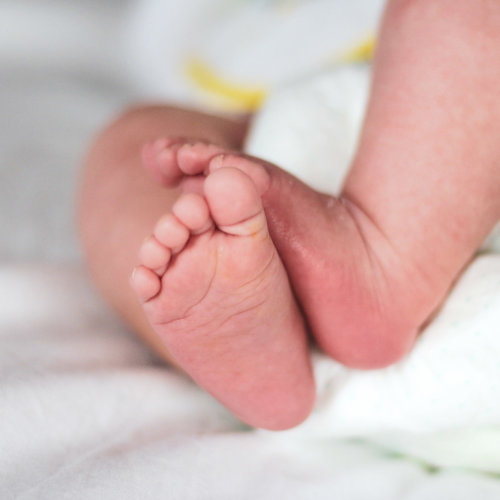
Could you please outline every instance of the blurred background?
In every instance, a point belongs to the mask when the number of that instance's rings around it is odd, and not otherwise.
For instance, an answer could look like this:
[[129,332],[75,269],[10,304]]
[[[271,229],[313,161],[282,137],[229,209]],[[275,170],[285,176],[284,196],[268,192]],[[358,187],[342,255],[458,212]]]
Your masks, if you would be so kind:
[[[135,101],[167,100],[222,111],[252,111],[269,89],[280,83],[314,73],[344,54],[374,33],[383,0],[319,0],[311,1],[289,0],[80,0],[76,2],[61,0],[0,0],[0,258],[2,262],[23,261],[75,261],[79,256],[74,220],[74,203],[79,169],[86,149],[94,134],[119,111]],[[244,82],[239,87],[233,82]]]
[[127,81],[119,53],[120,37],[130,4],[127,0],[80,0],[76,2],[57,0],[0,0],[0,257],[3,262],[15,260],[74,260],[78,255],[73,219],[74,195],[79,166],[86,146],[97,129],[129,101],[135,98],[133,87]]

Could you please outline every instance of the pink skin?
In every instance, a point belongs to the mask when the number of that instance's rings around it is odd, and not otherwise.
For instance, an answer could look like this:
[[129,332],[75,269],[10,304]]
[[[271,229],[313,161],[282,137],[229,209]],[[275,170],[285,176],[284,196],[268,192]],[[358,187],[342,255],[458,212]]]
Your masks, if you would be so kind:
[[[410,350],[421,327],[440,303],[460,268],[449,274],[447,280],[438,280],[438,287],[418,270],[411,259],[405,260],[387,237],[359,207],[346,196],[338,199],[316,192],[292,176],[275,166],[261,160],[225,150],[202,141],[185,141],[175,138],[161,144],[168,149],[175,143],[175,154],[169,155],[169,161],[157,161],[153,155],[145,167],[151,171],[164,172],[186,191],[198,191],[200,177],[227,167],[237,168],[252,178],[262,198],[272,238],[286,267],[291,282],[313,336],[320,346],[335,359],[354,368],[377,368],[386,366],[400,359]],[[145,145],[147,151],[153,145]]]
[[[159,219],[152,234],[143,244],[139,253],[141,264],[133,273],[131,283],[152,326],[178,364],[201,386],[211,393],[244,421],[254,426],[275,430],[288,428],[299,424],[311,411],[315,394],[304,325],[291,291],[285,270],[269,235],[260,197],[252,180],[239,170],[224,168],[207,176],[202,195],[191,193],[181,195],[170,212]],[[159,177],[171,179],[168,172],[158,172]],[[160,151],[159,158],[171,157]]]
[[[351,203],[315,192],[297,179],[273,165],[258,159],[227,151],[206,142],[175,138],[161,140],[162,148],[172,148],[171,153],[158,156],[144,154],[145,167],[159,178],[176,180],[170,183],[163,181],[163,185],[170,187],[179,183],[184,191],[198,190],[198,185],[191,180],[229,166],[239,169],[252,178],[261,195],[273,240],[286,267],[295,292],[300,302],[311,332],[318,344],[333,357],[347,365],[358,368],[374,368],[384,366],[398,359],[410,349],[417,332],[417,325],[411,323],[409,307],[401,316],[392,314],[392,307],[401,307],[396,285],[405,283],[404,266],[395,269],[396,256],[378,233]],[[361,223],[364,231],[377,246],[378,257],[360,232]],[[155,148],[155,143],[144,146],[145,153]],[[392,264],[392,271],[383,267],[386,260]],[[410,282],[417,287],[419,282],[414,279]],[[393,335],[395,330],[406,335]]]
[[[162,357],[186,370],[200,384],[250,424],[275,429],[297,425],[309,412],[314,394],[302,318],[290,290],[289,278],[313,337],[326,352],[344,364],[360,368],[383,367],[398,360],[410,349],[419,330],[441,303],[454,280],[500,216],[500,58],[500,4],[494,1],[446,0],[389,0],[377,45],[372,92],[356,156],[339,199],[316,192],[274,165],[240,154],[248,120],[234,120],[162,105],[133,109],[101,132],[86,158],[79,208],[80,231],[89,269],[104,297]],[[126,285],[142,239],[150,231],[139,252],[140,265],[131,283],[139,298]],[[260,231],[244,229],[246,215],[260,224]],[[170,136],[201,137],[220,146]],[[157,183],[139,166],[139,152],[144,143],[143,164]],[[247,213],[234,212],[240,200],[247,200]],[[175,203],[179,190],[161,188],[180,185],[185,194]],[[234,167],[249,177],[235,177],[235,170],[222,167]],[[266,218],[272,240],[264,236]],[[231,232],[236,226],[245,230],[237,236]]]
[[500,217],[500,58],[500,3],[491,1],[473,2],[466,0],[390,0],[387,7],[378,40],[371,94],[358,149],[339,199],[316,192],[274,165],[199,142],[194,144],[174,138],[155,145],[166,152],[163,159],[146,153],[154,146],[145,147],[145,165],[168,187],[180,182],[185,190],[198,189],[198,177],[230,165],[243,171],[253,179],[260,192],[273,240],[283,261],[314,338],[327,353],[344,364],[359,368],[384,367],[400,359],[411,347],[419,331],[443,301],[454,281]]

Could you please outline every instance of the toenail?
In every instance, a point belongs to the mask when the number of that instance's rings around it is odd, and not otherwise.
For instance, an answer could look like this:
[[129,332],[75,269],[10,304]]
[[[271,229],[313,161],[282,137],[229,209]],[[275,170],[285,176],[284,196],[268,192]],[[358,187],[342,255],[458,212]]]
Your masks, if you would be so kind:
[[136,274],[137,268],[138,267],[134,267],[134,268],[131,274],[130,279],[133,280],[134,280]]
[[210,161],[209,168],[209,172],[213,172],[212,171],[220,168],[223,167],[223,163],[226,156],[225,154],[220,154],[216,156]]

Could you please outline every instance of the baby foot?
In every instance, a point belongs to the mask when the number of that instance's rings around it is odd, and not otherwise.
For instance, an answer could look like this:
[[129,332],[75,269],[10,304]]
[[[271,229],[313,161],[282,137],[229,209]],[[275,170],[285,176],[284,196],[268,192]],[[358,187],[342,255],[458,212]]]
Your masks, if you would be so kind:
[[322,349],[340,362],[355,368],[379,368],[395,362],[410,350],[421,325],[437,305],[418,276],[412,273],[377,227],[353,203],[317,192],[278,167],[258,159],[226,151],[216,146],[199,141],[177,140],[157,142],[155,146],[161,153],[154,153],[152,145],[145,147],[145,160],[148,167],[164,185],[171,185],[171,179],[188,185],[192,180],[224,167],[233,167],[242,171],[252,179],[262,198],[272,238],[283,262],[312,334]]
[[295,303],[284,268],[270,237],[260,197],[252,180],[237,169],[223,168],[205,177],[204,196],[191,193],[181,195],[170,213],[159,220],[151,237],[143,243],[140,253],[141,266],[135,269],[131,282],[149,321],[173,357],[191,377],[243,420],[252,425],[272,429],[284,429],[298,424],[310,413],[315,393],[303,321]]
[[142,151],[142,160],[145,167],[158,182],[167,187],[175,187],[181,180],[185,180],[185,176],[196,176],[202,174],[209,174],[205,170],[210,159],[216,155],[225,152],[224,149],[213,144],[201,141],[188,141],[182,138],[161,138],[153,142],[145,145]]

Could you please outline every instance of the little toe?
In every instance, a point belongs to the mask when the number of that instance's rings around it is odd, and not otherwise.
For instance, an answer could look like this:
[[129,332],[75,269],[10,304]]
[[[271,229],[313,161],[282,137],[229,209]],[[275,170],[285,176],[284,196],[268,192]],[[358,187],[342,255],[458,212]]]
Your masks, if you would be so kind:
[[150,300],[160,292],[161,286],[160,278],[151,270],[143,266],[135,268],[130,279],[130,283],[132,288],[135,292],[140,302],[144,303]]
[[196,175],[208,173],[208,164],[213,157],[219,155],[224,152],[224,149],[214,144],[199,141],[194,143],[185,143],[177,152],[177,159],[180,170],[187,175]]
[[169,249],[158,241],[153,235],[144,241],[139,251],[139,259],[142,265],[154,271],[158,274],[163,274],[170,259],[171,253]]
[[222,168],[216,170],[207,177],[204,187],[206,197],[212,217],[220,230],[233,235],[267,235],[267,224],[260,196],[254,183],[250,177],[236,168]]
[[206,231],[212,227],[213,223],[210,217],[209,209],[206,202],[202,196],[194,193],[188,193],[181,196],[174,205],[172,210],[175,216],[194,234],[200,234]]
[[166,214],[160,218],[155,227],[154,232],[154,236],[160,243],[169,248],[172,254],[177,253],[182,250],[189,238],[190,234],[189,230],[174,214]]

